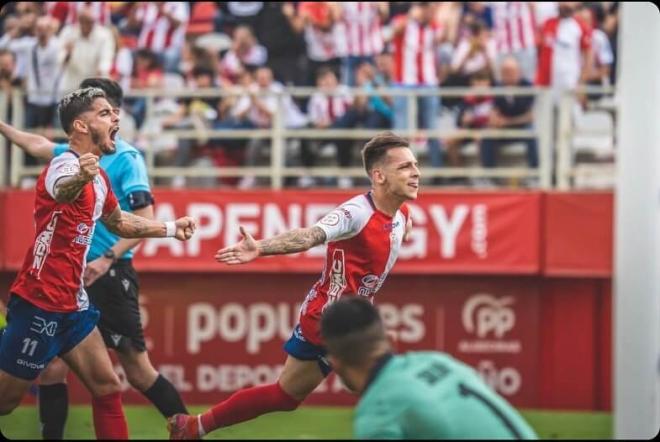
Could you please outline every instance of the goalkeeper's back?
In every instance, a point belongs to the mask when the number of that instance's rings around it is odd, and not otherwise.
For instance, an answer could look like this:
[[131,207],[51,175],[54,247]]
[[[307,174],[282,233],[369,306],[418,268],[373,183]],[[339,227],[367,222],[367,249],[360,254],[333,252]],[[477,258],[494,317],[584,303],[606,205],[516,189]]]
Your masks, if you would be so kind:
[[514,439],[537,439],[536,434],[523,418],[507,401],[485,384],[477,373],[470,367],[445,354],[437,352],[411,352],[403,355],[387,354],[380,359],[371,373],[370,382],[364,392],[355,413],[354,436],[361,439]]

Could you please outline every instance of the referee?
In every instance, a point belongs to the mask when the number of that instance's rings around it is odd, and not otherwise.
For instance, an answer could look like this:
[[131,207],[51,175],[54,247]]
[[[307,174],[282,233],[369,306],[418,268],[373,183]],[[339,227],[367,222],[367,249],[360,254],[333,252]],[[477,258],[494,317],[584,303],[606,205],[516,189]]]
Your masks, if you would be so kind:
[[[187,412],[179,394],[171,383],[156,371],[150,360],[146,349],[139,309],[139,289],[137,275],[132,264],[133,249],[142,239],[122,239],[109,231],[103,223],[97,223],[87,258],[87,265],[83,278],[90,300],[101,312],[98,327],[108,348],[114,349],[130,384],[152,402],[165,417]],[[137,149],[118,137],[116,144],[116,153],[101,157],[100,164],[107,174],[122,209],[153,220],[153,198],[151,193],[145,164],[141,154]],[[39,399],[39,412],[43,439],[62,439],[68,411],[67,366],[57,357],[40,376]],[[55,144],[44,137],[20,131],[0,121],[0,132],[30,155],[48,160],[69,150],[68,144]],[[123,91],[115,81],[103,78],[88,78],[81,83],[80,87],[97,87],[104,91],[115,112],[119,112],[123,99]]]
[[358,439],[537,439],[536,434],[516,410],[504,399],[487,386],[472,368],[443,353],[428,351],[409,352],[401,355],[393,354],[378,312],[370,302],[360,297],[342,298],[328,307],[321,318],[321,332],[328,351],[329,361],[346,386],[361,396],[354,414],[354,437]]

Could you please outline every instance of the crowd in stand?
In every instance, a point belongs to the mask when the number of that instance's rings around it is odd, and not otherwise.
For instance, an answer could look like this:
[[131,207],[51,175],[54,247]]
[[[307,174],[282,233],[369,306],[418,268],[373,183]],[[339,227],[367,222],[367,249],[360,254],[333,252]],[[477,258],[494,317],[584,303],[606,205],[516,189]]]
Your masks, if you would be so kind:
[[[156,149],[160,162],[184,167],[206,161],[224,165],[257,165],[268,152],[268,140],[229,140],[202,136],[190,139],[154,135],[167,128],[196,129],[255,129],[271,127],[277,107],[276,99],[260,92],[281,92],[285,86],[315,86],[318,91],[308,99],[285,97],[283,119],[285,127],[407,129],[409,108],[405,97],[368,95],[379,87],[430,90],[454,87],[513,86],[546,86],[558,93],[584,84],[607,85],[615,83],[615,72],[618,2],[118,2],[14,2],[3,6],[0,16],[0,90],[7,92],[22,86],[26,92],[25,128],[58,127],[55,111],[57,100],[87,77],[102,76],[117,79],[129,96],[143,89],[159,88],[168,90],[210,88],[245,92],[236,97],[173,98],[159,97],[149,113],[145,97],[133,97],[126,102],[123,134],[141,147]],[[442,99],[428,95],[418,98],[418,128],[437,129],[440,112],[452,111],[458,128],[530,128],[533,123],[534,96],[470,96]],[[430,137],[424,162],[434,167],[461,166],[461,148],[469,139],[439,139]],[[302,139],[287,165],[316,166],[325,143]],[[338,166],[355,166],[358,145],[352,140],[333,140]],[[478,141],[481,166],[495,167],[502,140],[484,138]],[[528,165],[538,167],[536,140],[525,139]],[[321,184],[310,177],[301,177],[295,184],[303,187]],[[348,188],[355,183],[345,177],[330,184]],[[238,185],[251,188],[258,181],[247,175]],[[180,186],[186,182],[182,177],[169,184]],[[361,92],[351,94],[350,86]]]

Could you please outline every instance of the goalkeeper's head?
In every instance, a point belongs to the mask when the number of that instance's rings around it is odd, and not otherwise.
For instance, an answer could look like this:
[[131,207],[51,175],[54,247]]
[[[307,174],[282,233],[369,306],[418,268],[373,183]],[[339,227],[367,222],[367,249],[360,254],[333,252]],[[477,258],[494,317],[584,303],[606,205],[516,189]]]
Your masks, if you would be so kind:
[[321,334],[328,353],[328,358],[334,370],[350,390],[359,393],[363,391],[367,383],[370,372],[378,360],[385,355],[391,353],[392,348],[386,334],[385,329],[378,311],[369,301],[359,295],[340,299],[328,307],[323,314],[321,321]]

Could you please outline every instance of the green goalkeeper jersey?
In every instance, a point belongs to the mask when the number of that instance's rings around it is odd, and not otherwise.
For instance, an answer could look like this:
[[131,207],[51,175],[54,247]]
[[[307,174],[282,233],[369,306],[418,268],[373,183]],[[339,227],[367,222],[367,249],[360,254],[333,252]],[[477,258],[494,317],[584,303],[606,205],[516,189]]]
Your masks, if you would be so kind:
[[537,435],[521,416],[508,402],[486,385],[473,369],[445,354],[437,352],[411,352],[403,355],[385,355],[376,365],[372,371],[367,387],[355,411],[354,424],[354,436],[359,439],[535,439]]

